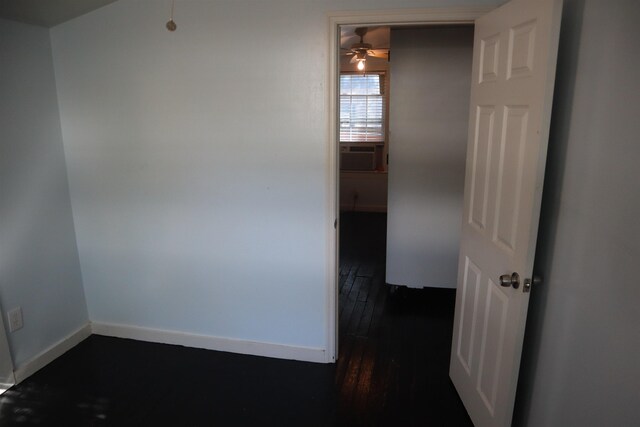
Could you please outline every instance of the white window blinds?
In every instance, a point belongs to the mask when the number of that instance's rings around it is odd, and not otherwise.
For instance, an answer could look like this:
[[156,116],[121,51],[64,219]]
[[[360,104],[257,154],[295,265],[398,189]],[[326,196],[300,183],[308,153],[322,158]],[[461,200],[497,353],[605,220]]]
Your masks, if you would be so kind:
[[384,142],[385,137],[384,122],[384,74],[340,74],[340,142]]

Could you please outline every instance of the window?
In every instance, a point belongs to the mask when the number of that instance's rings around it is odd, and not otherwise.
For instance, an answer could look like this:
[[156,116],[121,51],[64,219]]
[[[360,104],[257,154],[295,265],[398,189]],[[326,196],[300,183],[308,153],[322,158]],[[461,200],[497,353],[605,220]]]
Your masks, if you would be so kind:
[[364,74],[340,74],[340,142],[384,142],[385,138],[384,119],[385,115],[384,74],[378,73]]

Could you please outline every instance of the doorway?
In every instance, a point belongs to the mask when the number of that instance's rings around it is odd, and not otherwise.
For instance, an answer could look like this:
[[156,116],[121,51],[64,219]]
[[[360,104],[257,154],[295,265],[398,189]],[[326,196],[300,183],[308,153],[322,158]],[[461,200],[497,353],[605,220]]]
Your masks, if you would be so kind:
[[[428,420],[441,424],[472,425],[448,377],[449,352],[451,341],[455,295],[454,291],[441,289],[407,289],[392,298],[387,297],[388,289],[386,277],[387,223],[386,213],[375,212],[358,191],[354,195],[353,185],[345,186],[339,162],[344,158],[341,139],[336,134],[335,141],[338,192],[340,257],[338,262],[336,323],[339,329],[339,353],[336,379],[340,394],[340,409],[357,418],[352,420],[361,423],[371,419],[385,420],[392,412],[399,415],[402,424]],[[468,120],[468,93],[461,99],[464,107],[462,170],[460,179],[464,181],[464,158]],[[408,22],[390,27],[402,30],[411,30],[434,22],[428,21],[422,23]],[[427,414],[420,414],[412,404],[418,400]],[[453,244],[456,258],[453,268],[453,275],[457,274],[457,240]],[[384,142],[389,144],[389,150],[393,157],[393,138]],[[337,132],[341,120],[334,118],[333,126]],[[392,83],[387,94],[393,100],[394,88]],[[457,199],[462,204],[462,181]],[[383,168],[378,168],[374,173],[386,172],[386,163]],[[393,69],[386,73],[393,82]],[[469,71],[472,52],[469,48]],[[443,21],[437,27],[444,28]],[[465,82],[470,80],[468,73]]]
[[361,12],[330,14],[329,19],[330,28],[329,69],[328,77],[329,99],[327,105],[327,113],[329,117],[328,164],[329,181],[328,214],[329,218],[336,218],[335,225],[329,231],[328,242],[329,255],[328,259],[327,314],[327,356],[329,361],[335,361],[338,353],[338,323],[339,245],[340,239],[337,225],[340,217],[339,164],[339,77],[340,26],[388,26],[401,27],[412,26],[473,24],[475,19],[492,9],[485,7],[470,7],[468,8],[434,9],[407,11],[394,11],[372,12],[365,14]]

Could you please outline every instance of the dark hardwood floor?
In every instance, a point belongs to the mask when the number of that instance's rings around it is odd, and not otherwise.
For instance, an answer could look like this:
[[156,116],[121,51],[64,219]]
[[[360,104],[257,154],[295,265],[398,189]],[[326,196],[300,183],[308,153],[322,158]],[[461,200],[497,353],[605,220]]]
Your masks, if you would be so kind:
[[468,426],[472,425],[448,377],[448,370],[454,299],[454,292],[449,290],[404,290],[390,297],[384,281],[386,216],[382,214],[346,214],[342,216],[340,278],[340,346],[338,363],[326,365],[264,358],[97,336],[92,336],[46,367],[0,397],[0,426],[351,426],[358,425],[369,426]]
[[455,298],[455,291],[448,289],[413,289],[401,288],[392,297],[385,282],[386,215],[373,213],[342,213],[341,218],[341,230],[339,297],[339,357],[336,367],[336,385],[338,389],[338,420],[341,425],[422,426],[473,426],[448,376]]

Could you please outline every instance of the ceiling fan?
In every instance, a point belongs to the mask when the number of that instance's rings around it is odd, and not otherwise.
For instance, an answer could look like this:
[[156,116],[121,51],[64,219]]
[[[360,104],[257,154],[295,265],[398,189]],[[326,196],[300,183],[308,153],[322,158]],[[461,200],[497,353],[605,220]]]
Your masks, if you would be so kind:
[[362,71],[365,67],[365,63],[368,57],[384,58],[388,60],[389,54],[389,49],[380,48],[375,50],[370,43],[364,43],[364,37],[368,31],[368,27],[360,27],[355,29],[355,34],[360,37],[360,41],[356,43],[352,44],[350,48],[342,48],[343,54],[347,56],[352,56],[350,63],[358,63],[357,68]]

